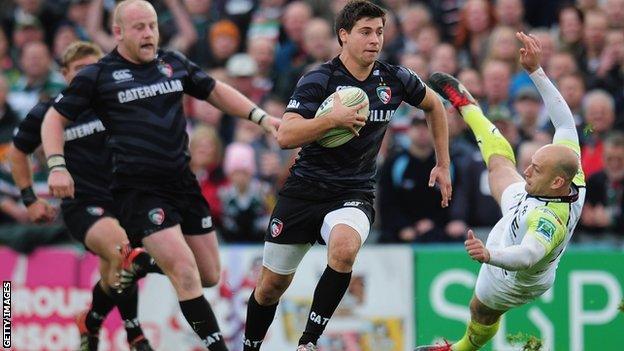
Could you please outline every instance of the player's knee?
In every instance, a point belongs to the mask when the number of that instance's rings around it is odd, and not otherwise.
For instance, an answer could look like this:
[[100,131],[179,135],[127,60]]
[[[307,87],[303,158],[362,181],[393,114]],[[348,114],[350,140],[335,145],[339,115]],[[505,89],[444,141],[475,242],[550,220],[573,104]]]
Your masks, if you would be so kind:
[[201,278],[201,282],[203,287],[206,288],[213,287],[217,285],[220,279],[220,267],[216,267],[212,268],[212,267],[209,269],[205,269],[202,271]]
[[262,305],[267,305],[274,304],[278,302],[280,298],[289,286],[289,279],[286,278],[282,279],[277,279],[264,279],[260,282],[256,288],[256,297],[258,302]]
[[197,289],[197,287],[201,285],[196,265],[195,265],[190,262],[179,262],[174,264],[170,272],[171,275],[170,278],[172,282],[175,286],[177,290],[190,291]]
[[342,271],[346,270],[350,270],[354,263],[358,252],[360,248],[360,244],[357,240],[349,239],[347,240],[335,239],[340,241],[332,242],[331,245],[329,255],[329,265],[334,269]]

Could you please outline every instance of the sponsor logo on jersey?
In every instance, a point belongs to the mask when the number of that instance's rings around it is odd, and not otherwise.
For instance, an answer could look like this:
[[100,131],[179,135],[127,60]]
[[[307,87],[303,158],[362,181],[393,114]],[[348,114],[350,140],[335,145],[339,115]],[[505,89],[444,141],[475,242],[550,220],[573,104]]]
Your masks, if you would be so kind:
[[158,70],[165,76],[169,78],[171,78],[173,74],[173,69],[171,65],[170,64],[163,61],[160,61],[158,65]]
[[369,114],[368,120],[374,122],[389,122],[394,114],[396,110],[371,110]]
[[132,80],[133,78],[132,73],[131,75],[130,69],[123,69],[119,70],[113,71],[112,76],[114,80],[118,82]]
[[150,221],[156,225],[160,225],[164,222],[165,218],[165,213],[163,209],[161,208],[154,208],[148,212],[148,217]]
[[537,225],[536,232],[542,235],[546,240],[551,241],[556,231],[556,227],[554,223],[550,221],[550,220],[543,217],[540,217]]
[[348,201],[343,204],[343,207],[357,207],[363,204],[363,202],[359,201]]
[[336,91],[337,91],[348,88],[352,87],[354,86],[344,86],[340,85],[336,87]]
[[102,216],[104,213],[104,209],[101,207],[94,206],[90,206],[86,208],[86,210],[90,215],[95,216]]
[[296,109],[299,108],[300,104],[301,103],[293,99],[290,99],[288,103],[287,108],[292,108]]
[[206,229],[211,227],[212,225],[212,220],[211,216],[207,216],[207,217],[202,218],[201,224],[202,228]]
[[64,131],[64,141],[70,141],[81,138],[89,136],[99,132],[104,132],[105,128],[100,120],[96,120],[88,123],[83,124],[69,128]]
[[376,92],[378,97],[383,104],[387,104],[391,99],[391,88],[387,86],[383,85],[384,86],[379,86],[376,88]]
[[271,221],[270,226],[270,232],[272,236],[272,237],[276,237],[280,235],[283,229],[284,224],[281,220],[277,218],[273,218]]
[[59,101],[65,96],[61,93],[60,92],[54,100],[55,103],[59,102]]
[[156,83],[151,85],[145,86],[124,90],[118,92],[118,99],[120,103],[125,103],[133,101],[138,99],[142,99],[152,97],[158,95],[162,95],[174,92],[183,92],[183,87],[182,82],[178,79],[174,80]]

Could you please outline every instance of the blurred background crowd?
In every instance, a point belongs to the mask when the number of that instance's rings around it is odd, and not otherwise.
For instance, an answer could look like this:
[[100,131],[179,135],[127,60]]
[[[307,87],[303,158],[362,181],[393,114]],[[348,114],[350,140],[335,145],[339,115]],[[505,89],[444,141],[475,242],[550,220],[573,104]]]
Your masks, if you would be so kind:
[[[406,66],[426,80],[431,72],[442,71],[459,77],[515,149],[520,173],[526,168],[532,154],[553,137],[542,101],[527,74],[517,64],[519,44],[514,35],[519,30],[536,35],[543,45],[543,68],[559,89],[575,116],[582,146],[582,166],[588,179],[587,199],[576,240],[621,244],[624,239],[624,12],[624,0],[541,1],[537,0],[445,0],[433,1],[386,0],[377,2],[388,9],[381,60]],[[159,16],[162,47],[181,51],[213,76],[231,84],[274,116],[281,116],[300,75],[340,53],[333,29],[333,15],[347,2],[335,0],[153,0]],[[106,52],[115,48],[110,28],[114,0],[0,0],[0,243],[26,252],[37,246],[69,240],[60,221],[47,225],[31,225],[11,177],[6,154],[16,127],[37,102],[55,96],[65,87],[58,64],[61,53],[73,40],[92,40]],[[453,197],[450,208],[440,208],[440,192],[427,186],[430,170],[435,163],[432,142],[422,111],[403,104],[392,119],[378,161],[377,219],[370,241],[384,243],[431,243],[463,241],[466,228],[491,228],[500,217],[500,211],[488,191],[487,172],[475,142],[461,118],[449,104],[447,110],[451,142]],[[190,141],[191,165],[210,204],[222,242],[261,242],[279,189],[298,150],[283,150],[257,126],[223,114],[206,102],[187,97],[185,103]],[[42,153],[33,156],[36,195],[49,199]]]

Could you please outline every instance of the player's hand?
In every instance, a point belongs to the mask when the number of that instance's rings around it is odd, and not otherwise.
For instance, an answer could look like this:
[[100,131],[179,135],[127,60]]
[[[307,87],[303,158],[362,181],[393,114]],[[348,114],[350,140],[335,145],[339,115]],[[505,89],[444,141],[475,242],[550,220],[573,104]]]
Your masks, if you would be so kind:
[[334,97],[332,113],[326,115],[333,120],[335,127],[340,127],[348,129],[357,137],[359,134],[356,128],[359,127],[364,127],[368,116],[360,116],[357,112],[368,105],[368,100],[352,107],[348,107],[342,104],[339,94],[335,94]]
[[48,177],[48,182],[50,193],[54,196],[58,198],[74,198],[74,183],[73,179],[67,169],[60,168],[58,169],[53,169],[50,173]]
[[277,130],[278,130],[281,123],[281,119],[268,115],[261,121],[260,125],[264,130],[265,132],[271,134],[276,140],[277,138]]
[[520,48],[520,56],[519,60],[520,64],[529,74],[534,72],[535,70],[539,69],[542,55],[542,47],[540,42],[535,36],[531,35],[527,35],[522,32],[516,32],[516,37],[521,41],[524,46],[523,48]]
[[472,259],[477,261],[481,263],[485,263],[489,262],[490,258],[490,254],[489,252],[481,240],[477,238],[472,230],[468,230],[467,236],[467,240],[465,242],[465,248],[468,253]]
[[27,207],[28,216],[30,221],[34,223],[48,223],[52,221],[56,216],[56,209],[49,204],[46,200],[42,199],[38,199],[33,203]]
[[430,176],[429,183],[429,187],[433,187],[437,183],[440,189],[442,197],[441,205],[443,208],[448,207],[449,202],[452,196],[452,188],[450,176],[450,171],[449,166],[436,165],[431,171]]

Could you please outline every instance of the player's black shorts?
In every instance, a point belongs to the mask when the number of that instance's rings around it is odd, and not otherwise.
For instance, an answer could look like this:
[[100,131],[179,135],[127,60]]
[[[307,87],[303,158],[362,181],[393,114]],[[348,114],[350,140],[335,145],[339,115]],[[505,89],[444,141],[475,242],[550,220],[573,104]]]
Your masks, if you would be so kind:
[[335,210],[346,207],[356,207],[364,212],[372,225],[375,215],[373,204],[374,198],[372,194],[361,192],[346,192],[329,194],[323,189],[316,189],[312,186],[298,181],[293,181],[291,177],[280,193],[265,236],[265,241],[281,244],[299,244],[308,243],[313,244],[317,242],[325,244],[321,236],[321,228],[326,215]]
[[190,178],[184,174],[184,180],[177,184],[160,187],[140,188],[119,188],[112,191],[117,210],[117,217],[127,234],[132,246],[140,246],[143,238],[155,232],[180,224],[182,231],[185,235],[197,235],[206,234],[214,230],[209,206],[202,194],[195,177]]
[[82,243],[86,248],[85,241],[86,235],[89,229],[98,221],[103,218],[108,217],[115,218],[114,213],[113,203],[110,201],[79,199],[73,200],[64,200],[61,206],[63,219],[70,234],[73,238]]

